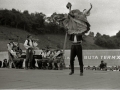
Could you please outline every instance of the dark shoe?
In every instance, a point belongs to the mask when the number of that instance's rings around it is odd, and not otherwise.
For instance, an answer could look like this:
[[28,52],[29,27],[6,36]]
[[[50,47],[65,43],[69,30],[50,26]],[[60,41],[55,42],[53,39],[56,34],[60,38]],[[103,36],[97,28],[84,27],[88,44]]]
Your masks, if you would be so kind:
[[74,72],[70,72],[69,75],[75,74],[74,73]]
[[54,70],[58,70],[58,68],[54,68]]
[[83,73],[80,73],[80,76],[83,76]]
[[25,68],[25,70],[28,70],[28,68]]

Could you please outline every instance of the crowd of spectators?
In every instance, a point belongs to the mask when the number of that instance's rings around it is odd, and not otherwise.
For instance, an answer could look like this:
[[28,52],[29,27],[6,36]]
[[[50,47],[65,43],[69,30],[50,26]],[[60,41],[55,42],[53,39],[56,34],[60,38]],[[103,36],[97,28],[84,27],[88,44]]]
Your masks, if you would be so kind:
[[[41,55],[41,59],[38,59],[37,62],[35,60],[34,64],[35,66],[35,63],[37,63],[37,66],[34,67],[37,69],[52,69],[57,70],[61,68],[61,65],[59,61],[58,62],[58,59],[56,63],[52,61],[48,60],[48,58],[45,59],[44,57],[43,59]],[[101,61],[100,65],[96,66],[88,66],[83,68],[86,70],[91,70],[106,71],[120,71],[120,66],[108,66],[106,65],[108,64],[103,61]],[[0,61],[0,68],[9,68],[9,63],[7,59],[4,59],[2,63],[2,61]],[[23,66],[23,62],[22,65],[18,65],[20,66],[20,70],[21,69],[25,68]],[[13,68],[15,68],[13,64],[12,67]],[[69,64],[69,68],[70,70],[70,66]]]
[[101,61],[100,65],[96,66],[90,66],[84,67],[84,69],[89,70],[93,70],[106,71],[120,71],[120,66],[108,66],[106,65],[108,64],[103,61]]

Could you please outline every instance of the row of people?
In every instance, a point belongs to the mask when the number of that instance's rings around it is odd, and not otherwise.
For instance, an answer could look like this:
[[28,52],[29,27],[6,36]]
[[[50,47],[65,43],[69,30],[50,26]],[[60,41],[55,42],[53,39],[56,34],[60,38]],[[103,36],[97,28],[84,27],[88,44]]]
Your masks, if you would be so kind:
[[[22,51],[19,46],[19,44],[14,42],[13,39],[10,39],[10,43],[7,44],[8,50],[8,59],[9,57],[8,64],[9,68],[15,67],[16,68],[22,68],[22,65],[25,58],[25,68],[25,69],[32,68],[30,69],[35,68],[35,62],[36,64],[35,60],[36,61],[35,59],[37,59],[33,56],[35,56],[35,52],[36,48],[38,50],[40,49],[36,46],[38,45],[36,40],[33,40],[32,36],[30,35],[28,35],[26,40],[25,41],[24,46],[26,49],[26,53],[25,57],[26,58],[21,57],[23,52]],[[52,67],[55,67],[55,69],[58,69],[58,62],[61,62],[63,53],[62,52],[59,48],[59,50],[54,50],[42,49],[42,53],[41,51],[38,56],[39,56],[39,59],[37,61],[39,68],[46,68],[48,63],[49,65],[49,66],[52,70]],[[53,64],[54,62],[54,66]]]
[[[58,67],[57,63],[60,61],[60,57],[62,57],[63,54],[61,54],[61,50],[57,50],[53,51],[48,49],[42,49],[42,53],[41,51],[39,55],[40,56],[42,57],[38,59],[40,60],[37,61],[39,68],[44,68],[45,69],[47,65],[48,64],[49,64],[49,68],[52,68],[53,65],[51,64],[54,63],[55,68],[58,69]],[[25,65],[25,69],[32,68],[30,69],[34,68],[34,64],[33,66],[35,60],[33,59],[35,59],[34,55],[35,57],[35,50],[38,49],[36,50],[40,49],[36,46],[38,45],[37,42],[39,40],[33,39],[32,35],[28,35],[26,40],[25,41],[24,45],[26,49],[26,58]],[[59,60],[58,58],[59,54],[60,55]]]
[[63,61],[63,52],[59,49],[54,50],[42,49],[42,52],[40,53],[41,57],[41,59],[38,59],[37,62],[40,69],[44,68],[43,69],[49,68],[47,69],[53,69],[58,70],[58,68],[62,69]]
[[98,66],[87,66],[89,67],[84,67],[85,70],[94,70],[107,71],[120,71],[120,67],[112,66],[107,67],[103,69],[99,69],[101,68]]
[[[16,67],[16,68],[22,69],[23,67],[23,61],[15,60],[14,61],[14,64],[12,63],[11,66],[11,68],[14,68]],[[2,63],[2,61],[0,61],[0,67],[5,68],[9,68],[9,61],[6,60],[8,59],[4,59]],[[14,67],[14,66],[15,63],[15,66],[15,67]]]

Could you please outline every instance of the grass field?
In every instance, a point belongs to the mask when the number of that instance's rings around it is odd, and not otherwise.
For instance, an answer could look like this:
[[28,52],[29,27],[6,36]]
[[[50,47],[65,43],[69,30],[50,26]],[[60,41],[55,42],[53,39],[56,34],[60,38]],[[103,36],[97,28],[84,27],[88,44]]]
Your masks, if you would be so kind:
[[[1,45],[0,51],[7,51],[7,47],[6,44],[9,43],[9,38],[13,38],[16,39],[17,42],[17,36],[19,36],[19,41],[21,44],[21,48],[24,49],[25,49],[23,46],[24,41],[26,40],[26,36],[29,34],[30,34],[35,38],[39,39],[38,44],[38,46],[41,50],[41,48],[45,48],[47,46],[51,46],[51,48],[55,49],[58,44],[61,48],[63,48],[64,40],[65,35],[55,34],[36,34],[30,33],[26,31],[19,29],[8,27],[6,27],[0,26],[0,47]],[[84,36],[84,40],[85,40],[82,45],[83,47],[83,49],[103,49],[103,48],[98,46],[94,44],[94,38],[90,36]],[[71,43],[69,40],[69,35],[67,39],[66,49],[70,49]]]

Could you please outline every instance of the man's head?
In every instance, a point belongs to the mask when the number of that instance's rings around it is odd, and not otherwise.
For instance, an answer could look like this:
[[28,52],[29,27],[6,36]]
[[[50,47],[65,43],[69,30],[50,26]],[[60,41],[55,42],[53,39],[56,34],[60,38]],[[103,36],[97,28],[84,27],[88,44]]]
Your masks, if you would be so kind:
[[27,39],[32,39],[32,35],[28,34],[30,35],[27,35]]
[[105,62],[103,61],[102,59],[101,63]]
[[7,62],[7,59],[4,59],[4,62]]
[[11,43],[15,40],[12,38],[10,38],[9,41]]
[[47,50],[44,48],[41,50],[44,52]]
[[13,42],[14,45],[18,47],[18,42]]

